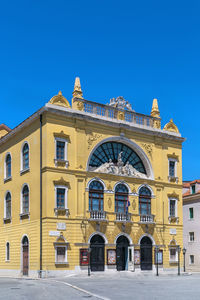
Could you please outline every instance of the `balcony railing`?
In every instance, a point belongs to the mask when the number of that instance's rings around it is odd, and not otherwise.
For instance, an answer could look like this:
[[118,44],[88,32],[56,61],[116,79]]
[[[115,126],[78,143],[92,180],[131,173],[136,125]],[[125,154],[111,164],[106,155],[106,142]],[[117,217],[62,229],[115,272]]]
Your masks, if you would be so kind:
[[154,215],[140,215],[140,223],[146,223],[144,224],[149,223],[154,223]]
[[87,113],[94,114],[100,116],[109,118],[114,119],[118,119],[118,114],[121,110],[122,111],[124,115],[123,119],[127,122],[139,125],[151,127],[154,127],[154,121],[156,120],[160,120],[160,119],[150,116],[137,113],[131,110],[121,109],[109,105],[105,105],[82,99],[75,98],[74,101],[78,101],[83,103],[84,111]]
[[102,220],[106,220],[106,212],[104,211],[90,211],[90,219],[93,220],[101,221]]
[[126,213],[116,212],[116,221],[121,222],[131,222],[131,214],[130,213]]

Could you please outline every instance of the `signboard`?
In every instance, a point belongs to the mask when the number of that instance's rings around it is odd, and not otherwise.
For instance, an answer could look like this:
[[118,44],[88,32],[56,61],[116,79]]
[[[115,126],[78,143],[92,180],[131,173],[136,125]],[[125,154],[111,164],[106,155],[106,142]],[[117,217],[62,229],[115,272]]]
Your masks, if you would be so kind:
[[87,266],[89,261],[89,256],[88,249],[80,249],[80,266]]
[[171,236],[172,235],[176,235],[176,228],[171,228],[170,231]]
[[115,265],[116,263],[116,250],[114,249],[107,249],[107,265]]
[[58,231],[49,231],[49,236],[60,236],[60,232]]
[[134,263],[135,265],[139,265],[140,263],[140,250],[134,250]]
[[66,223],[57,223],[57,230],[66,230]]
[[[163,250],[159,250],[158,253],[158,264],[163,264]],[[156,265],[157,263],[157,261],[156,248],[154,254],[155,254],[154,259]]]

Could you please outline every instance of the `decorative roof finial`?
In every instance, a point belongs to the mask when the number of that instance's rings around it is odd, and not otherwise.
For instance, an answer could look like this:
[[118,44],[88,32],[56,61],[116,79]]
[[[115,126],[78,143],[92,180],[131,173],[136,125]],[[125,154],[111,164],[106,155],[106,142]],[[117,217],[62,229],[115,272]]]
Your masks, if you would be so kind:
[[160,118],[160,112],[158,107],[158,103],[157,99],[153,99],[152,109],[151,112],[151,116],[154,117]]
[[74,90],[72,94],[73,94],[73,98],[81,98],[82,100],[83,96],[83,93],[81,88],[80,79],[81,78],[77,77],[75,79]]

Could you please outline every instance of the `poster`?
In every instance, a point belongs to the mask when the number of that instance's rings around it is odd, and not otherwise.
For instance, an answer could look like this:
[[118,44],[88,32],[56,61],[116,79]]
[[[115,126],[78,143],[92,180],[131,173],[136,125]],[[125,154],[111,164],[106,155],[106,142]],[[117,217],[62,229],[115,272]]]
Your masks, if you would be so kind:
[[80,249],[80,266],[87,266],[88,264],[89,259],[88,258],[88,249]]
[[116,263],[116,250],[114,249],[108,249],[107,252],[107,264],[110,265],[115,265]]
[[[159,250],[158,253],[158,264],[163,264],[163,250]],[[157,263],[156,250],[155,251],[155,259],[154,260],[156,265]]]
[[135,265],[139,265],[140,263],[140,250],[134,250],[134,263]]

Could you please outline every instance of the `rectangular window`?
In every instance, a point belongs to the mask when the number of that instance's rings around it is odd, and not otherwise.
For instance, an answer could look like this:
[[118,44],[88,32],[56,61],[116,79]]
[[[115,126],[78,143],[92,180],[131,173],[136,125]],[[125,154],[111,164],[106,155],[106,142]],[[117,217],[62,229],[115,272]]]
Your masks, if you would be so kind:
[[195,194],[196,192],[195,185],[193,185],[191,186],[192,192],[192,194]]
[[191,208],[189,208],[189,218],[192,219],[194,218],[194,214],[193,207]]
[[59,208],[64,209],[65,207],[65,188],[57,188],[57,194],[56,192],[57,200],[56,198],[57,208]]
[[175,161],[169,160],[169,176],[171,177],[175,177]]
[[171,262],[175,262],[176,260],[176,250],[177,249],[174,248],[170,249],[170,260]]
[[11,199],[7,199],[6,202],[6,218],[11,218]]
[[171,217],[175,217],[176,215],[176,200],[170,200],[170,215]]
[[10,247],[8,242],[6,245],[6,261],[9,261],[10,259]]
[[189,232],[189,241],[192,242],[194,241],[194,232]]
[[65,142],[61,141],[57,141],[56,144],[56,159],[59,160],[65,160]]
[[63,263],[61,262],[66,262],[66,247],[62,247],[60,246],[56,248],[57,253],[56,257],[57,255],[57,262]]
[[190,255],[190,264],[194,264],[194,255]]

